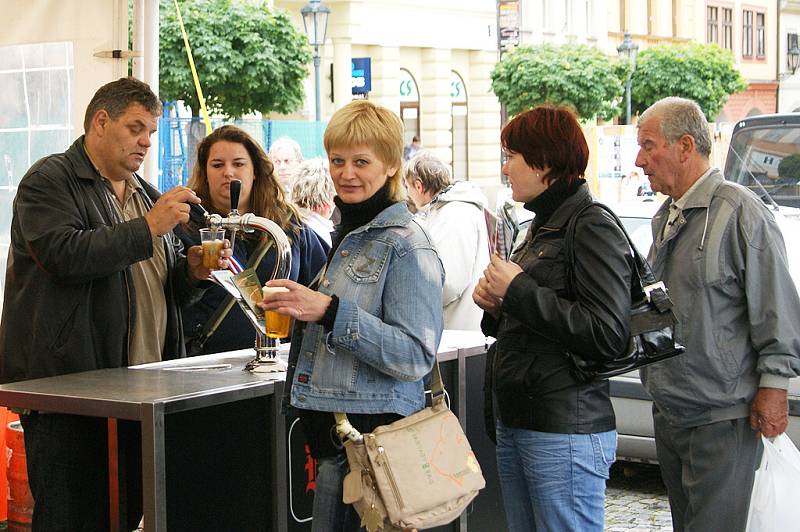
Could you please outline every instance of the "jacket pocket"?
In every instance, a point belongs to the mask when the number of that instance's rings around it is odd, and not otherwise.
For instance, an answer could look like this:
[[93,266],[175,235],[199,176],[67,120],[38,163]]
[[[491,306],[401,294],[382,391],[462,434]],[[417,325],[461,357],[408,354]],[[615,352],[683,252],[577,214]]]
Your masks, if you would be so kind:
[[48,349],[57,354],[63,350],[71,337],[79,304],[79,299],[74,299],[65,310],[58,321],[52,322],[46,322],[41,326],[45,329],[43,338],[49,337],[48,345]]
[[356,390],[357,379],[359,370],[359,361],[350,353],[345,352],[329,351],[324,347],[319,347],[314,357],[313,368],[311,374],[311,383],[313,387],[320,390],[341,392],[344,390],[350,392]]
[[531,383],[536,379],[534,365],[537,357],[532,353],[519,348],[504,346],[499,346],[494,353],[494,374],[493,386],[496,394],[501,403],[506,403],[530,398],[535,388]]
[[563,250],[561,246],[553,242],[542,242],[533,244],[525,263],[520,266],[539,284],[550,287],[557,290],[563,287],[565,271],[564,270],[564,263]]
[[356,283],[374,283],[378,281],[387,263],[391,247],[387,244],[377,241],[365,241],[352,257],[346,267],[346,271],[349,278]]

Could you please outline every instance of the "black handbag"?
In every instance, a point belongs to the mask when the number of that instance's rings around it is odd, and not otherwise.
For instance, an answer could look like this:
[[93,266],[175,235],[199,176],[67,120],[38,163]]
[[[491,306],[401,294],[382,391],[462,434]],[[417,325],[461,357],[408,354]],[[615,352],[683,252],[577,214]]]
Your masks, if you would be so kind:
[[595,206],[604,210],[611,215],[626,237],[633,256],[633,265],[631,279],[631,316],[629,341],[625,350],[618,358],[611,360],[588,360],[567,351],[567,355],[571,362],[571,374],[581,382],[610,378],[650,364],[659,362],[681,354],[685,351],[685,347],[675,342],[674,333],[677,320],[672,309],[673,305],[664,282],[657,282],[647,261],[636,248],[618,216],[604,204],[593,202],[579,209],[573,214],[568,223],[565,236],[566,274],[567,291],[571,299],[576,299],[574,272],[575,272],[574,237],[578,218],[587,209]]

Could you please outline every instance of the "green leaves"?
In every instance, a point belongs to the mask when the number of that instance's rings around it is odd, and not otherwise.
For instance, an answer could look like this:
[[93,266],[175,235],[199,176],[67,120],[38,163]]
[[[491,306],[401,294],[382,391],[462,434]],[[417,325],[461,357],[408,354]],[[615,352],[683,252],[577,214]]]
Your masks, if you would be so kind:
[[511,114],[516,114],[543,103],[566,105],[572,107],[583,120],[597,117],[607,120],[619,114],[624,92],[624,82],[629,68],[627,64],[607,56],[595,47],[576,44],[557,45],[544,44],[535,46],[520,46],[504,55],[492,72],[492,89]]
[[715,44],[690,43],[678,45],[663,45],[650,47],[639,54],[632,84],[632,105],[634,112],[640,113],[656,101],[664,97],[675,96],[693,99],[700,105],[709,121],[713,121],[721,110],[730,95],[746,89],[747,85],[735,65],[732,53]]
[[[253,112],[270,112],[289,113],[298,109],[303,103],[303,82],[307,75],[307,67],[312,59],[305,35],[295,29],[286,12],[271,9],[265,0],[179,0],[182,15],[200,81],[209,111],[220,113],[234,118]],[[160,17],[160,95],[163,100],[184,99],[196,115],[200,109],[175,9],[173,0],[161,0]]]

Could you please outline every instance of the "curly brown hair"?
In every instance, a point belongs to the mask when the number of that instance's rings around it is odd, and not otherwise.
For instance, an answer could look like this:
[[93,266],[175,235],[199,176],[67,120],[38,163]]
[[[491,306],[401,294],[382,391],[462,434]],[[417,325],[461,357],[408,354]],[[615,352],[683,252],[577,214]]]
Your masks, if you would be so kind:
[[300,229],[299,225],[300,215],[296,207],[287,200],[282,187],[273,173],[273,165],[263,149],[248,132],[232,125],[225,125],[215,130],[198,144],[197,159],[188,185],[202,200],[208,210],[225,216],[228,212],[221,212],[212,205],[206,169],[211,148],[216,142],[225,141],[239,144],[245,147],[253,163],[254,179],[250,199],[250,209],[254,214],[272,220],[288,234],[299,234]]

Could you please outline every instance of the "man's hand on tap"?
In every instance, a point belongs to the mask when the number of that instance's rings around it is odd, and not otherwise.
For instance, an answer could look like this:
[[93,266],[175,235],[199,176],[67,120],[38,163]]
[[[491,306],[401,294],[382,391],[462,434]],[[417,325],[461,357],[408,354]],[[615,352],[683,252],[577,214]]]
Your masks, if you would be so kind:
[[285,287],[288,292],[271,292],[264,295],[264,299],[258,304],[262,309],[274,311],[283,314],[289,315],[300,321],[313,322],[321,319],[331,302],[332,298],[293,281],[286,279],[272,279],[265,284],[269,287]]
[[178,224],[189,222],[190,204],[198,204],[202,202],[189,187],[178,186],[162,194],[152,208],[144,217],[148,224],[151,233],[156,236],[162,236],[169,232]]
[[[189,247],[186,253],[189,273],[192,280],[197,281],[209,280],[211,270],[203,265],[203,250],[202,246],[197,245]],[[228,269],[229,265],[229,259],[232,255],[232,251],[230,242],[227,238],[223,240],[223,248],[220,253],[217,270],[221,270]]]

